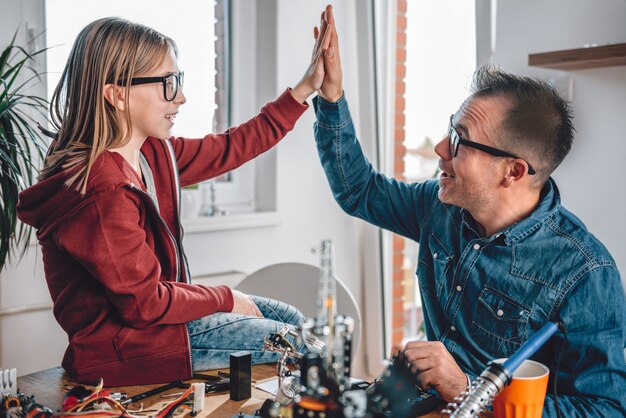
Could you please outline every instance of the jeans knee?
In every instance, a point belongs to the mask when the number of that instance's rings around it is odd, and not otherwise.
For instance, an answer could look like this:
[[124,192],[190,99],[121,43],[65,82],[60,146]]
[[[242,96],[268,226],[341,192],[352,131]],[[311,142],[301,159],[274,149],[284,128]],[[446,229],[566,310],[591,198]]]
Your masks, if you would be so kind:
[[303,322],[305,318],[297,308],[287,303],[280,301],[263,297],[253,296],[252,298],[259,308],[259,309],[264,316],[269,319],[291,325],[298,326]]

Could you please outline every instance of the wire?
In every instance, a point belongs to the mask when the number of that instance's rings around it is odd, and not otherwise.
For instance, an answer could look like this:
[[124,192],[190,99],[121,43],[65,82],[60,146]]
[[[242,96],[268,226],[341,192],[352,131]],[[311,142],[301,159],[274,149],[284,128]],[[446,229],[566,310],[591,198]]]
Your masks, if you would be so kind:
[[[53,415],[54,418],[71,417],[80,417],[85,418],[93,416],[104,416],[128,418],[145,418],[147,415],[138,415],[129,413],[127,409],[120,403],[116,400],[108,396],[99,396],[99,391],[102,387],[100,383],[91,395],[82,402],[74,406],[69,410],[65,412],[60,412]],[[194,392],[194,388],[190,387],[175,400],[169,403],[150,418],[167,418],[181,405],[185,402],[190,395]],[[114,409],[93,409],[93,405],[99,403],[107,403]]]

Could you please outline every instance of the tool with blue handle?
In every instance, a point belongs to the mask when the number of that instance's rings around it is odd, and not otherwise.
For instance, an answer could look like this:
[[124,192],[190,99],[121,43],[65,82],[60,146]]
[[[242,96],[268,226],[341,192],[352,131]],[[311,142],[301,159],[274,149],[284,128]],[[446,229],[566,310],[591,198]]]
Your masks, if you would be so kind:
[[513,374],[521,364],[535,353],[560,327],[554,322],[548,322],[513,355],[502,363],[497,363],[493,361],[489,362],[487,367],[475,381],[470,386],[466,392],[447,405],[447,409],[443,409],[442,413],[457,418],[466,418],[475,417],[485,409],[491,402],[511,381]]

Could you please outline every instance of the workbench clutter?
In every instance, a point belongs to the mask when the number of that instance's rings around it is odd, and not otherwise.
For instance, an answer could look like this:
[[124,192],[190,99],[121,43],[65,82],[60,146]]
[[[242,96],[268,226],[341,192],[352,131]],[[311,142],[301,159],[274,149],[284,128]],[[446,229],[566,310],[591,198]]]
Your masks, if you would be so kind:
[[[188,412],[191,406],[190,396],[194,394],[194,389],[191,385],[178,382],[171,384],[128,398],[124,394],[111,392],[103,388],[102,378],[97,386],[90,390],[82,386],[76,386],[66,393],[61,411],[54,413],[51,417],[73,417],[77,416],[88,417],[128,417],[128,418],[149,416],[155,418],[164,418],[179,415]],[[125,406],[175,387],[181,387],[186,389],[179,394],[176,399],[152,406],[150,410],[144,410],[143,405],[136,411]]]
[[220,371],[213,374],[194,374],[190,381],[177,381],[151,388],[139,393],[129,390],[133,395],[111,389],[103,389],[104,383],[102,379],[93,387],[75,384],[63,385],[63,400],[54,406],[59,410],[54,411],[39,404],[33,396],[28,396],[22,393],[7,393],[1,396],[0,418],[26,418],[111,417],[136,418],[181,418],[185,416],[194,416],[204,409],[205,396],[210,393],[228,391],[230,387],[229,373]]
[[[316,318],[308,318],[294,330],[286,326],[264,340],[263,350],[280,353],[277,365],[278,388],[275,399],[268,402],[257,412],[263,418],[277,417],[309,418],[336,418],[361,417],[365,413],[367,402],[365,391],[360,389],[352,390],[350,380],[352,349],[352,338],[354,330],[354,319],[337,314],[336,297],[336,280],[333,273],[333,243],[329,240],[324,240],[312,250],[320,254],[320,271],[317,306],[318,310]],[[287,365],[287,360],[291,360],[301,373],[296,377]],[[293,337],[303,349],[298,349],[287,337]]]
[[52,416],[52,411],[39,404],[33,396],[28,396],[17,389],[17,372],[15,368],[9,369],[4,369],[0,368],[0,417],[7,418],[19,418],[26,417],[33,418],[35,417],[40,418]]
[[354,319],[337,313],[336,282],[333,272],[333,246],[331,240],[325,240],[313,250],[320,253],[320,272],[317,304],[318,310],[315,318],[308,318],[295,329],[286,326],[264,339],[263,350],[281,354],[277,363],[277,384],[274,398],[267,399],[261,408],[251,415],[241,413],[231,418],[246,418],[255,416],[265,418],[408,418],[434,411],[440,403],[436,396],[418,388],[415,374],[408,369],[406,359],[401,356],[396,357],[381,377],[373,384],[351,378],[352,345],[354,329]]
[[43,406],[37,402],[34,396],[28,396],[18,391],[17,393],[13,394],[8,393],[1,395],[0,413],[0,417],[13,418],[47,418],[52,416],[53,411]]

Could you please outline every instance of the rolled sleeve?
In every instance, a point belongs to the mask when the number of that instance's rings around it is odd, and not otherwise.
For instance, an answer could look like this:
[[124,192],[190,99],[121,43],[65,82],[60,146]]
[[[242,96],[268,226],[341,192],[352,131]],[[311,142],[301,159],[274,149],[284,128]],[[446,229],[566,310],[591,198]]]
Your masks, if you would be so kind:
[[317,95],[313,100],[313,104],[318,124],[328,128],[337,128],[342,126],[346,123],[351,121],[351,117],[347,101],[343,95],[337,102],[330,102]]

